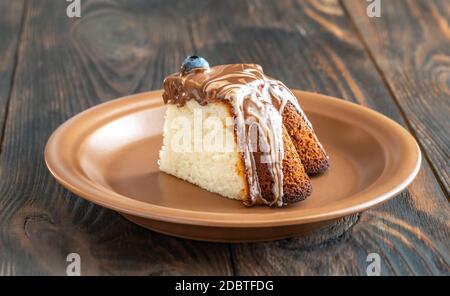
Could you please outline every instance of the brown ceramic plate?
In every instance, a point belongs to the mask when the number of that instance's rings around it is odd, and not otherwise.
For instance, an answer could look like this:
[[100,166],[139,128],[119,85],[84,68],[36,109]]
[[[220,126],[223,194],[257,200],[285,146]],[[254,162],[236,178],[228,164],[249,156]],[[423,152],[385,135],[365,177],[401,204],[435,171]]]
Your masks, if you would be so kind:
[[130,220],[142,226],[159,232],[181,237],[201,240],[231,242],[270,240],[298,235],[328,224],[341,217],[365,210],[394,196],[405,188],[415,177],[420,167],[421,157],[420,151],[413,137],[397,123],[376,112],[364,107],[322,95],[298,91],[294,91],[331,159],[332,166],[326,174],[312,178],[313,194],[306,201],[284,208],[253,207],[248,209],[238,201],[229,200],[159,171],[157,160],[162,138],[164,108],[160,90],[130,96],[99,105],[72,118],[57,129],[48,141],[45,152],[46,163],[54,177],[65,187],[79,196],[97,204],[117,211]]

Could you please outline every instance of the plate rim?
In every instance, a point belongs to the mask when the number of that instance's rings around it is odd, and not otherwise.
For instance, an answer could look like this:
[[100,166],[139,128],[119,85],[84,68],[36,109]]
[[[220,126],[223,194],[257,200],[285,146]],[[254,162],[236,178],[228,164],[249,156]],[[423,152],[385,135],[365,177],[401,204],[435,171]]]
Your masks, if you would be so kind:
[[[408,156],[413,160],[409,165],[403,164],[403,171],[408,165],[408,172],[398,177],[398,184],[386,192],[370,198],[368,196],[371,191],[356,194],[361,196],[362,201],[349,207],[334,207],[331,211],[295,217],[291,214],[283,218],[283,209],[274,209],[275,213],[265,220],[252,220],[250,216],[262,214],[245,214],[245,219],[242,219],[242,213],[208,213],[191,210],[187,210],[156,205],[136,200],[108,189],[104,190],[99,190],[94,183],[87,178],[81,178],[72,172],[74,168],[68,166],[57,156],[61,137],[68,129],[93,112],[105,113],[107,111],[114,111],[118,105],[124,110],[133,110],[148,107],[150,103],[149,97],[160,97],[163,90],[155,90],[126,96],[99,104],[77,114],[66,121],[57,128],[49,138],[45,146],[44,157],[47,167],[55,179],[64,187],[79,197],[104,207],[123,213],[148,219],[174,223],[205,226],[240,228],[264,227],[303,224],[331,220],[361,212],[390,199],[399,193],[409,185],[417,175],[420,169],[422,158],[419,146],[413,136],[399,124],[386,116],[367,107],[340,99],[321,94],[291,89],[297,96],[315,96],[320,101],[325,101],[331,105],[349,108],[358,112],[366,112],[368,116],[381,121],[389,125],[397,132],[404,135],[399,139],[415,153]],[[153,99],[156,106],[163,106],[162,100],[157,101]]]

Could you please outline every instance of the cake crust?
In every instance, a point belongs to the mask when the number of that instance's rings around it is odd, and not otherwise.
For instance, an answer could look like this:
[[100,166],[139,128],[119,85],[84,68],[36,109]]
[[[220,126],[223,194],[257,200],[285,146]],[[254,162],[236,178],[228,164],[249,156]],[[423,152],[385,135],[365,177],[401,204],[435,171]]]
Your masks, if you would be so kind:
[[296,149],[303,165],[308,174],[317,174],[324,173],[329,167],[329,159],[311,127],[307,123],[297,111],[293,105],[289,102],[285,107],[282,114],[283,122]]
[[[294,146],[285,128],[283,127],[284,158],[282,163],[283,179],[283,202],[289,204],[301,201],[307,198],[312,192],[311,182],[307,174],[306,174],[300,159]],[[258,178],[261,188],[262,197],[269,202],[273,202],[275,197],[272,191],[273,181],[269,171],[270,167],[266,164],[260,162],[262,152],[255,152],[255,156]]]

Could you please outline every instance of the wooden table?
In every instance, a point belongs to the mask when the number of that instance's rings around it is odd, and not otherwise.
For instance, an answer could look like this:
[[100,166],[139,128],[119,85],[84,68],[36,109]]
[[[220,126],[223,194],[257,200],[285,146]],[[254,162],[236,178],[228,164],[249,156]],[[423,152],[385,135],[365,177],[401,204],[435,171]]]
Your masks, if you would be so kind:
[[[380,254],[382,275],[450,275],[450,208],[449,204],[450,106],[450,0],[408,0],[381,1],[381,18],[369,18],[365,12],[369,2],[362,0],[268,1],[185,1],[95,1],[81,0],[81,18],[70,18],[65,14],[69,2],[50,0],[0,1],[0,275],[64,275],[66,271],[66,255],[72,252],[80,253],[82,274],[173,275],[366,275],[367,254],[374,252]],[[213,64],[251,62],[260,63],[267,73],[284,81],[289,87],[328,94],[368,106],[388,116],[406,127],[417,138],[423,153],[423,165],[417,178],[409,188],[392,200],[364,213],[343,219],[332,226],[304,237],[266,243],[238,244],[203,243],[174,238],[145,230],[125,220],[116,213],[78,198],[57,184],[46,169],[43,158],[44,145],[52,131],[61,123],[86,108],[124,95],[160,88],[166,75],[177,70],[183,58],[192,53],[203,55]]]

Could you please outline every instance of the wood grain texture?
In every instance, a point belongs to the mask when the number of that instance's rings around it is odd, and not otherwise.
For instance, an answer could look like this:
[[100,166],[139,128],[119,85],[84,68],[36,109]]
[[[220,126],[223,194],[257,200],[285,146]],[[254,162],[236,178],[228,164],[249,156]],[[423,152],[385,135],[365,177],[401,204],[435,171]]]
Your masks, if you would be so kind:
[[[344,98],[370,107],[385,114],[405,126],[401,113],[372,62],[338,1],[248,1],[238,6],[233,2],[210,2],[195,4],[191,17],[191,30],[197,53],[208,58],[212,64],[239,62],[253,62],[261,64],[267,73],[286,82],[288,86]],[[379,253],[382,259],[382,274],[388,275],[409,274],[448,274],[450,270],[449,246],[448,242],[450,210],[448,203],[426,160],[418,177],[409,189],[391,201],[361,215],[344,219],[332,226],[304,237],[276,242],[238,245],[232,247],[234,265],[237,274],[268,275],[366,274],[366,256],[372,252]],[[199,11],[209,11],[206,16]]]
[[180,12],[184,9],[172,1],[118,1],[114,2],[98,1],[83,1],[82,19],[69,19],[66,15],[66,1],[30,1],[25,20],[14,86],[11,96],[10,111],[6,125],[4,149],[0,157],[0,274],[30,275],[53,274],[64,275],[67,266],[66,257],[71,251],[81,254],[81,274],[173,275],[182,274],[232,274],[232,269],[228,245],[201,243],[173,238],[145,230],[127,221],[114,212],[97,206],[74,196],[57,184],[45,167],[43,156],[44,145],[53,130],[71,116],[91,106],[119,96],[160,87],[164,76],[177,67],[186,53],[193,50],[183,19],[173,19],[173,8]]
[[24,5],[24,1],[20,0],[9,3],[5,1],[0,2],[0,9],[2,16],[0,19],[0,154],[1,152],[1,146],[3,137],[4,122],[6,117],[11,86],[13,81],[14,69],[16,65],[16,56],[18,44],[20,37],[20,31]]
[[450,1],[445,0],[383,1],[381,7],[381,18],[367,18],[366,13],[366,4],[360,1],[344,0],[343,2],[352,20],[356,24],[358,31],[380,72],[385,78],[386,82],[398,104],[403,110],[414,133],[431,164],[448,196],[450,191],[450,89]]
[[426,160],[417,178],[408,190],[389,202],[365,213],[345,218],[327,228],[303,237],[267,243],[234,245],[193,242],[169,237],[145,230],[126,221],[117,214],[80,199],[58,186],[46,170],[43,160],[43,147],[49,135],[64,120],[92,105],[126,94],[160,88],[164,75],[177,70],[185,55],[196,53],[206,57],[213,64],[240,62],[259,62],[269,75],[279,78],[291,87],[324,93],[360,103],[383,113],[406,126],[402,115],[342,7],[337,0],[285,1],[256,0],[248,1],[150,1],[146,0],[122,1],[83,1],[81,19],[68,19],[65,14],[65,1],[30,1],[25,20],[4,140],[4,150],[0,156],[0,274],[65,274],[67,253],[78,252],[81,256],[83,274],[238,274],[242,275],[281,274],[365,274],[367,253],[376,252],[381,256],[382,274],[450,274],[449,217],[450,207]]

